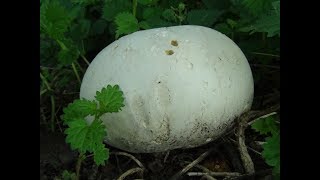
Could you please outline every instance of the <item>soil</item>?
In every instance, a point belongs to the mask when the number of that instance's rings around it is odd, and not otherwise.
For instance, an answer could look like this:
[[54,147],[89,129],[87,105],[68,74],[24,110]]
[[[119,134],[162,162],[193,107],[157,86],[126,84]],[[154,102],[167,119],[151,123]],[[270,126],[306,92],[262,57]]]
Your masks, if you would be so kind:
[[[229,137],[235,139],[234,135],[230,135],[208,144],[200,147],[189,149],[180,149],[162,153],[138,154],[131,154],[142,163],[146,170],[141,174],[137,173],[127,177],[126,179],[164,180],[168,179],[181,170],[187,165],[199,157],[203,153],[207,151],[211,148],[214,148],[213,152],[198,164],[214,172],[237,172],[244,173],[244,172],[237,148],[237,145],[226,138]],[[69,146],[65,143],[65,138],[62,132],[51,133],[40,129],[40,179],[42,180],[61,179],[62,171],[67,170],[74,173],[78,154],[72,151]],[[94,163],[92,158],[87,158],[82,164],[80,179],[99,180],[109,180],[116,179],[126,171],[133,168],[139,167],[134,161],[126,156],[115,155],[111,154],[108,163],[104,166],[97,167]],[[264,162],[261,156],[249,150],[249,152],[255,164],[256,173],[270,168]],[[190,177],[185,174],[180,178],[183,179],[192,180],[201,179],[201,176]],[[107,145],[111,152],[123,152],[123,151],[109,146]],[[189,172],[202,172],[202,170],[194,166]],[[253,135],[248,135],[247,137],[248,145],[253,139]],[[265,179],[265,174],[261,178]],[[248,133],[252,134],[255,132],[250,132]]]

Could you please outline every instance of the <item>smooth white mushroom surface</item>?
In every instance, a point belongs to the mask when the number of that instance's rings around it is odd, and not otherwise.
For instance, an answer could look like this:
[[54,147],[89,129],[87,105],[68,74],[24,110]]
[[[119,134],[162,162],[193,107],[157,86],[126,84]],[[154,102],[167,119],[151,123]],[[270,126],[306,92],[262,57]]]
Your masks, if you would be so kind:
[[235,118],[251,108],[254,91],[254,84],[251,69],[245,56],[236,44],[226,36],[219,32],[206,27],[189,25],[184,25],[139,31],[123,37],[103,49],[95,58],[87,70],[83,79],[80,92],[80,97],[92,100],[98,91],[109,84],[114,85],[118,84],[124,93],[125,106],[120,113],[107,113],[101,117],[106,126],[107,132],[106,142],[110,145],[129,152],[143,153],[160,152],[180,148],[188,148],[200,146],[218,138],[231,127]]

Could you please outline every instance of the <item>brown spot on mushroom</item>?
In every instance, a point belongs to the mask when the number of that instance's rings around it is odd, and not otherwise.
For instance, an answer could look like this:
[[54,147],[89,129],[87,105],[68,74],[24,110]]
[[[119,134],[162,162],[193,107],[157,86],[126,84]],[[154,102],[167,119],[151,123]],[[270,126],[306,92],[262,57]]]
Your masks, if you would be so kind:
[[174,51],[173,50],[167,50],[164,52],[168,55],[170,55],[174,54]]
[[171,45],[176,46],[178,46],[178,42],[176,40],[172,40],[171,43]]

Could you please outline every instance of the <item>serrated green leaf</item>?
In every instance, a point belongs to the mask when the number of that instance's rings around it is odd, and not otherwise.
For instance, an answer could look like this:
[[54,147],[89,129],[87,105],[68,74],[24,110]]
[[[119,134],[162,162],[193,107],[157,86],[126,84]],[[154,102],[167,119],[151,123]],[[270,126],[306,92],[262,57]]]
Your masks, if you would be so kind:
[[102,143],[98,145],[94,151],[94,159],[95,163],[99,166],[100,165],[105,165],[105,161],[109,159],[109,149],[105,148],[104,143],[103,145]]
[[208,9],[217,9],[224,10],[228,8],[228,6],[229,8],[231,4],[229,0],[202,0],[202,1]]
[[96,99],[99,103],[100,107],[99,108],[100,113],[103,114],[108,112],[110,113],[115,112],[119,112],[124,105],[124,101],[123,92],[120,90],[118,85],[113,86],[109,85],[108,84],[107,88],[103,88],[100,92],[98,90],[95,97]]
[[75,119],[84,118],[89,115],[93,115],[96,113],[97,109],[97,104],[95,101],[91,101],[84,99],[77,99],[72,103],[67,106],[67,107],[63,109],[64,114],[63,116],[63,120],[67,123],[74,120],[72,119]]
[[124,35],[129,34],[139,30],[139,26],[138,21],[133,14],[127,12],[121,13],[120,13],[116,16],[115,21],[115,22],[117,26],[116,35],[116,39],[121,35],[126,34]]
[[61,65],[69,65],[74,62],[79,58],[80,54],[81,50],[82,52],[83,47],[81,45],[83,44],[74,44],[77,43],[72,40],[67,38],[65,38],[61,40],[56,40],[60,46],[61,49],[59,53],[58,54],[58,59]]
[[162,17],[167,20],[170,21],[175,22],[179,21],[178,20],[175,14],[174,10],[170,9],[165,9],[162,14]]
[[273,172],[275,174],[280,173],[280,133],[276,134],[271,137],[266,138],[266,142],[263,146],[262,156],[265,160],[267,164],[273,167],[274,167]]
[[210,26],[216,22],[219,17],[222,13],[222,11],[216,10],[192,10],[188,13],[187,17],[187,21],[188,19],[189,24],[195,25]]
[[58,58],[59,62],[63,65],[69,65],[76,61],[78,59],[79,55],[80,54],[76,51],[71,50],[67,49],[61,49],[58,54]]
[[106,0],[104,5],[103,12],[103,18],[107,20],[108,21],[113,21],[114,19],[119,13],[124,12],[131,12],[132,10],[132,1],[130,0]]
[[258,32],[268,32],[267,37],[272,37],[276,35],[280,36],[280,1],[276,1],[278,2],[274,2],[273,6],[274,6],[272,10],[267,13],[263,14],[255,23],[247,27],[244,27],[244,30],[252,30],[251,33]]
[[86,135],[89,129],[89,127],[85,119],[79,118],[75,119],[72,119],[74,120],[68,122],[68,126],[69,126],[65,131],[66,136],[67,134],[66,141],[66,142],[70,144],[72,150],[78,150],[82,153],[83,153],[88,149],[86,149],[83,147],[85,144]]
[[241,3],[251,14],[255,16],[259,16],[263,14],[267,11],[272,7],[272,2],[275,0],[243,0]]
[[279,132],[279,128],[276,123],[275,120],[274,116],[268,116],[268,117],[261,119],[256,120],[251,126],[252,126],[252,128],[261,134],[269,134],[267,133],[277,134]]
[[77,149],[80,153],[93,152],[103,143],[103,139],[105,138],[106,134],[105,127],[100,120],[94,120],[89,126],[85,119],[79,118],[80,119],[75,119],[67,124],[70,126],[65,130],[65,134],[67,134],[66,141],[66,142],[70,144],[70,145],[73,150]]
[[63,35],[68,29],[73,19],[68,12],[68,10],[64,7],[57,1],[46,1],[44,2],[43,2],[40,8],[40,29],[54,39],[60,39],[64,36]]

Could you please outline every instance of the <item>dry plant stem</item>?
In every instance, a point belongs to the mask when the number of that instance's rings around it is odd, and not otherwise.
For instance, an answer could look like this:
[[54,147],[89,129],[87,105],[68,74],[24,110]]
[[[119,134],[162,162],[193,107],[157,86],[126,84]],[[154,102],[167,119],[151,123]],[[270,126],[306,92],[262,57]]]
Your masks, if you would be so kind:
[[[248,146],[247,148],[255,153],[259,155],[263,155],[261,153],[254,149]],[[231,141],[232,141],[232,142],[237,144],[237,141],[231,138],[227,138]]]
[[217,180],[217,179],[207,174],[205,174],[201,177],[206,179],[209,180]]
[[277,111],[280,110],[280,104],[275,104],[277,105],[272,106],[269,108],[264,110],[256,111],[251,111],[246,114],[243,115],[249,116],[246,119],[247,123],[248,123],[258,118],[263,116]]
[[170,180],[174,180],[179,178],[179,177],[185,173],[193,167],[199,163],[206,157],[215,149],[212,148],[202,154],[195,160],[189,164],[180,171],[170,178]]
[[142,173],[143,171],[143,169],[138,167],[136,168],[134,168],[130,169],[121,175],[117,180],[123,180],[128,176],[135,173],[139,172]]
[[109,154],[119,155],[126,156],[130,158],[135,161],[138,165],[140,167],[143,169],[145,169],[145,168],[141,162],[136,158],[132,155],[124,152],[112,152]]
[[280,58],[280,56],[275,54],[266,53],[256,52],[250,52],[253,54],[259,55],[268,56]]
[[163,163],[164,162],[165,163],[169,155],[170,151],[167,151],[166,155],[165,155]]
[[239,118],[238,131],[237,135],[238,141],[238,147],[241,159],[246,173],[251,174],[255,172],[253,162],[248,152],[245,142],[245,135],[244,133],[247,126],[248,117],[248,113],[245,113],[244,115]]
[[248,125],[254,124],[253,123],[261,118],[264,118],[277,114],[276,112],[272,112],[272,113],[267,114],[257,118],[249,122]]
[[199,176],[208,175],[218,177],[236,177],[241,176],[241,174],[237,172],[215,172],[209,171],[211,172],[188,172],[187,175],[190,176]]

